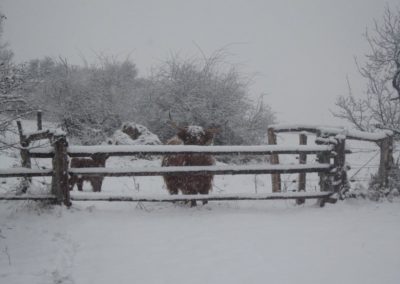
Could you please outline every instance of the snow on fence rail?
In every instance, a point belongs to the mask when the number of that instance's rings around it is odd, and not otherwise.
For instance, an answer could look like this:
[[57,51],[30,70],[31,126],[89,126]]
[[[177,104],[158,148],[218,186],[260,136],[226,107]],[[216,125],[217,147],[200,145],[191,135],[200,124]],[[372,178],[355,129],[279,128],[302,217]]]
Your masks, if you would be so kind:
[[[70,197],[71,201],[111,201],[140,202],[174,202],[192,200],[200,201],[204,200],[211,201],[217,201],[256,200],[275,200],[296,199],[301,198],[306,199],[327,198],[333,193],[329,192],[296,192],[274,193],[244,194],[239,194],[197,195],[175,195],[169,196],[158,194],[160,195],[117,195],[111,194],[83,193],[77,192],[79,193],[72,193]],[[2,194],[0,196],[0,200],[23,200],[46,201],[56,201],[56,197],[50,194],[44,195],[33,194],[17,195],[12,195]]]
[[41,169],[21,168],[11,168],[9,169],[0,169],[0,178],[11,177],[35,177],[52,176],[53,174],[53,170],[51,169]]
[[[277,165],[205,166],[177,167],[129,168],[68,168],[68,157],[86,157],[96,153],[105,153],[116,156],[124,156],[144,154],[151,155],[196,154],[229,155],[247,154],[256,155],[289,154],[303,155],[314,154],[326,156],[331,156],[335,149],[336,145],[294,146],[279,146],[275,145],[261,146],[185,146],[181,145],[163,146],[154,145],[148,146],[133,145],[127,146],[110,145],[98,146],[67,146],[65,135],[61,134],[53,137],[53,147],[32,149],[27,152],[28,157],[52,158],[53,169],[49,170],[21,169],[9,169],[0,171],[0,177],[10,177],[21,176],[25,177],[42,176],[52,176],[52,193],[56,202],[71,205],[71,200],[136,201],[155,201],[153,197],[110,197],[99,194],[94,198],[89,199],[76,196],[70,196],[68,185],[69,176],[76,175],[109,176],[117,177],[124,176],[156,176],[188,174],[193,175],[211,174],[216,175],[221,175],[289,173],[302,173],[315,172],[329,174],[336,165],[328,163],[285,165]],[[327,201],[334,191],[331,191],[311,194],[307,193],[292,194],[284,193],[265,195],[257,195],[197,196],[187,196],[173,197],[165,196],[156,200],[168,202],[176,200],[241,200],[294,199],[301,197],[302,199],[317,198],[321,199],[321,205]],[[30,196],[20,197],[0,196],[0,199],[15,200],[27,199],[32,200],[48,199],[46,195],[39,198]]]
[[[276,145],[252,146],[203,146],[181,145],[112,145],[90,146],[74,146],[74,145],[67,148],[68,155],[71,157],[88,157],[95,153],[106,153],[112,156],[134,156],[143,154],[152,155],[196,154],[219,155],[261,155],[284,154],[297,154],[301,153],[306,154],[315,154],[323,152],[328,152],[332,151],[333,147],[332,145],[280,146]],[[46,147],[44,148],[37,148],[29,151],[29,156],[35,158],[51,158],[54,154],[54,147]]]
[[272,165],[264,166],[266,165],[258,166],[251,165],[237,166],[196,166],[174,167],[160,167],[138,168],[72,168],[68,171],[70,175],[101,176],[115,177],[126,176],[145,176],[180,175],[184,174],[197,175],[211,174],[216,175],[234,175],[257,174],[269,174],[276,173],[285,174],[305,172],[325,172],[333,169],[333,166],[329,164],[309,164],[307,165]]
[[[313,198],[319,198],[321,207],[325,202],[334,202],[331,196],[341,192],[346,181],[345,166],[345,138],[353,138],[375,142],[391,134],[371,134],[350,132],[344,133],[343,129],[330,129],[300,125],[294,126],[276,126],[269,128],[268,133],[269,144],[276,144],[275,132],[304,131],[315,133],[342,134],[332,139],[328,139],[320,145],[306,145],[306,137],[302,136],[299,146],[280,146],[276,145],[252,146],[213,146],[159,145],[140,145],[118,146],[114,145],[86,146],[68,146],[65,132],[42,130],[41,112],[38,112],[38,131],[27,133],[23,133],[21,121],[17,123],[20,136],[22,168],[0,169],[0,177],[25,177],[25,184],[29,184],[31,177],[42,176],[52,176],[51,195],[33,195],[28,194],[16,196],[0,195],[0,200],[52,200],[60,204],[71,205],[71,200],[135,201],[170,202],[182,200],[258,200],[281,199],[297,199],[298,203],[304,199]],[[282,193],[273,185],[273,194],[262,194],[208,195],[164,196],[160,197],[148,196],[108,196],[103,194],[89,195],[70,195],[68,185],[70,176],[75,175],[110,176],[148,176],[181,175],[185,174],[196,175],[211,174],[215,175],[256,174],[272,174],[273,179],[281,174],[292,173],[298,173],[303,176],[299,181],[304,189],[305,175],[309,172],[318,172],[320,177],[321,192],[315,193],[300,192],[296,193]],[[157,155],[192,154],[223,155],[271,155],[271,165],[214,166],[180,167],[126,168],[119,169],[101,168],[83,168],[69,169],[68,161],[69,157],[88,157],[95,153],[105,153],[112,156]],[[53,169],[31,169],[31,160],[33,158],[52,158]],[[280,165],[278,156],[282,154],[295,154],[300,156],[300,164],[294,165]],[[30,143],[42,139],[49,139],[54,147],[29,149]],[[318,164],[306,164],[306,157],[310,154],[317,154]],[[299,191],[303,188],[299,186]]]
[[209,201],[228,200],[234,201],[237,200],[267,200],[290,199],[302,198],[306,199],[325,198],[329,197],[332,193],[328,192],[310,192],[306,193],[294,192],[277,193],[241,194],[221,194],[215,195],[211,194],[207,195],[173,195],[169,196],[163,195],[114,195],[107,194],[85,193],[75,193],[71,195],[71,201],[118,201],[141,202],[172,202],[192,200],[200,201],[205,200]]
[[374,142],[378,142],[387,138],[388,137],[393,136],[393,132],[389,130],[382,130],[378,132],[366,132],[357,130],[353,130],[345,128],[333,127],[326,127],[313,125],[299,124],[278,124],[276,125],[271,125],[270,128],[274,130],[274,132],[278,133],[283,132],[307,132],[316,134],[319,133],[323,135],[333,136],[336,135],[345,135],[346,139],[355,140]]
[[36,201],[48,201],[57,202],[57,199],[55,195],[51,194],[30,194],[16,195],[4,194],[0,194],[0,200],[4,200],[23,201],[27,200]]

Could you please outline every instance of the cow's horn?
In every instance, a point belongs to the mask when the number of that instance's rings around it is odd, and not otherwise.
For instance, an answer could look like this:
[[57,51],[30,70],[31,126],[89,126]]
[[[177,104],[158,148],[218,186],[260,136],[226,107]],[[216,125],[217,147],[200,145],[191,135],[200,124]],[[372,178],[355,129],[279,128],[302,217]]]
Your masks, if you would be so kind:
[[172,127],[178,130],[184,130],[184,128],[177,125],[177,123],[173,121],[171,116],[171,112],[169,110],[169,122]]

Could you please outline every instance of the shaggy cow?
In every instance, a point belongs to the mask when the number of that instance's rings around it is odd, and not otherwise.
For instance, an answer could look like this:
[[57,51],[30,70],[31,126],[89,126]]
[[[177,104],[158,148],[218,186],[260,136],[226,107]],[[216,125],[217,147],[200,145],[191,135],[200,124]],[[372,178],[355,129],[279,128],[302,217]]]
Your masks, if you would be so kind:
[[[70,168],[82,168],[101,167],[105,167],[106,159],[110,156],[107,154],[97,153],[88,158],[71,158]],[[83,182],[86,181],[90,182],[92,187],[93,192],[100,192],[102,184],[104,177],[100,176],[73,175],[70,179],[69,184],[69,189],[72,190],[75,184],[77,184],[78,190],[81,191],[83,190]]]
[[[195,194],[208,194],[212,187],[213,175],[209,174],[203,175],[177,175],[171,176],[167,175],[163,177],[168,191],[172,195],[176,194],[180,191],[184,194],[188,195]],[[172,125],[179,130],[177,134],[166,143],[169,145],[178,145],[182,144],[187,145],[209,145],[213,142],[214,135],[220,130],[216,129],[204,129],[198,126],[179,127],[174,124]],[[176,155],[165,156],[162,161],[162,166],[168,167],[169,166],[207,166],[215,164],[215,160],[211,155],[197,154],[178,154]],[[191,200],[191,206],[196,206],[196,200]],[[207,203],[207,201],[203,201],[203,205]]]

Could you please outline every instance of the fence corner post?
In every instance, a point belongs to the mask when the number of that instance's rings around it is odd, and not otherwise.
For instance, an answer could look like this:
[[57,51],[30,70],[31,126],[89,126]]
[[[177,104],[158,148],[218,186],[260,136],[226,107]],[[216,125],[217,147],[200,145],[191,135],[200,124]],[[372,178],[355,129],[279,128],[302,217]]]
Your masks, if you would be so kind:
[[[319,181],[320,191],[325,192],[326,192],[331,190],[331,181],[328,174],[324,173],[325,172],[322,172],[318,173],[319,177]],[[330,142],[329,137],[326,137],[319,129],[316,134],[317,138],[316,140],[316,144],[328,145],[332,145]],[[317,161],[320,163],[326,164],[330,164],[330,161],[331,157],[329,152],[322,152],[317,154]]]
[[[272,188],[272,192],[281,192],[281,178],[280,174],[271,174]],[[277,144],[277,140],[274,128],[270,127],[268,129],[268,144],[271,145],[275,145]],[[272,154],[271,157],[271,164],[279,164],[279,158],[277,154]]]
[[51,188],[52,194],[56,195],[57,204],[63,203],[68,207],[71,205],[70,196],[68,185],[69,178],[68,169],[68,160],[67,147],[68,145],[65,133],[54,135],[53,140],[54,149],[53,166],[52,189]]
[[389,185],[389,178],[390,172],[393,166],[393,136],[391,135],[383,139],[379,142],[380,152],[380,161],[378,173],[380,186],[383,187],[388,187]]
[[347,177],[347,172],[345,158],[345,141],[346,141],[345,137],[341,137],[341,135],[335,136],[336,142],[334,149],[335,154],[334,159],[334,169],[333,178],[332,189],[334,193],[334,198],[343,198],[343,194],[349,189],[349,185]]

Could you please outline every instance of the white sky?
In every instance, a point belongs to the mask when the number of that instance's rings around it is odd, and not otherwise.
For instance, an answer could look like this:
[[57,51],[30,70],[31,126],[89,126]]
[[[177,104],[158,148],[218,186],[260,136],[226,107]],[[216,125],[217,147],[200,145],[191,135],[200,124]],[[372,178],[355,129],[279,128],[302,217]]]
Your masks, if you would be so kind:
[[0,9],[7,17],[4,34],[18,61],[22,61],[45,56],[64,56],[73,64],[82,64],[82,56],[91,62],[97,53],[118,56],[121,60],[128,56],[137,64],[141,75],[147,75],[151,67],[168,58],[171,53],[179,53],[183,56],[200,55],[196,44],[208,55],[224,46],[229,45],[229,62],[236,64],[249,76],[255,75],[253,84],[250,89],[254,97],[266,92],[265,101],[271,105],[281,123],[309,123],[328,124],[337,123],[328,110],[333,109],[336,96],[347,93],[346,74],[354,84],[355,90],[361,90],[362,82],[357,74],[353,59],[355,55],[360,58],[369,50],[363,35],[367,26],[371,27],[374,19],[381,19],[386,3],[394,8],[398,1],[364,0],[248,0],[244,1],[194,0],[142,1],[128,0],[0,0]]

